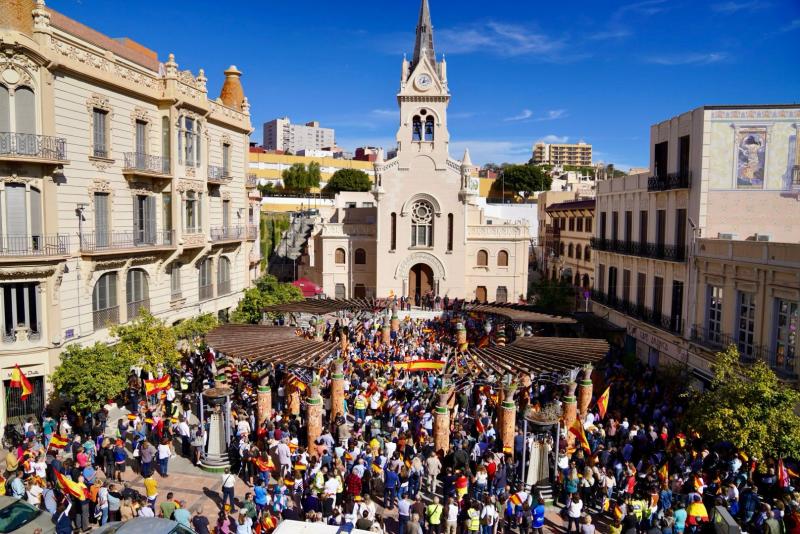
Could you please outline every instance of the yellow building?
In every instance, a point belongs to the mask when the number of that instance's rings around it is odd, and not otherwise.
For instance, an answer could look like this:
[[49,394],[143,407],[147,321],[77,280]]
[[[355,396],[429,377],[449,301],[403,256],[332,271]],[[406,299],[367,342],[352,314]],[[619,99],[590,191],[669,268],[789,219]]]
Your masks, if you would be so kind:
[[533,159],[535,164],[546,164],[558,166],[568,165],[575,166],[592,166],[592,145],[584,142],[580,142],[576,144],[551,144],[540,142],[534,145],[533,152]]

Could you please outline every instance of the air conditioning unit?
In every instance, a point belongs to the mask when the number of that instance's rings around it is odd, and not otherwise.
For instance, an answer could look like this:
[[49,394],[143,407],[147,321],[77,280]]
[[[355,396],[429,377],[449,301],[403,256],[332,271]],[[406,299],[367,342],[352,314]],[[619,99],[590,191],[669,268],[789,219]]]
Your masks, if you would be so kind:
[[765,242],[766,242],[770,241],[770,237],[769,235],[761,234],[755,234],[756,241]]
[[737,235],[732,233],[718,233],[718,239],[729,240],[735,240],[737,237]]

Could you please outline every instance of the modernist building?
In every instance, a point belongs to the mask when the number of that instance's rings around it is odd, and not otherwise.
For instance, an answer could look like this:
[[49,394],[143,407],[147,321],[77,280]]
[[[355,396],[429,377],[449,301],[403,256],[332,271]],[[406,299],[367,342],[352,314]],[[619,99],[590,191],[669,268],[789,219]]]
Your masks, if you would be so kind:
[[[250,199],[246,185],[246,162],[251,128],[247,102],[235,66],[229,69],[219,98],[208,98],[205,74],[180,70],[173,56],[160,64],[155,52],[128,40],[115,40],[45,7],[43,1],[0,1],[0,7],[0,149],[0,290],[2,321],[2,380],[0,426],[10,418],[40,413],[50,388],[45,379],[59,362],[59,353],[70,343],[88,344],[108,341],[108,325],[132,321],[144,308],[171,323],[204,312],[225,313],[233,307],[257,273],[257,199]],[[24,402],[19,401],[19,389],[7,389],[10,371],[18,363],[34,385],[34,393]]]
[[375,207],[345,207],[344,200],[338,201],[334,215],[316,223],[300,271],[324,288],[327,294],[338,297],[355,296],[423,295],[430,292],[444,296],[491,301],[513,301],[526,294],[529,239],[527,224],[490,218],[477,206],[478,182],[467,152],[461,161],[450,158],[447,110],[450,99],[446,63],[435,56],[428,0],[423,0],[416,32],[416,43],[412,60],[403,60],[398,96],[400,125],[397,135],[397,155],[386,162],[382,154],[375,163],[375,185],[370,195]]
[[264,123],[263,128],[263,145],[266,150],[281,151],[296,154],[302,151],[318,151],[335,145],[335,133],[333,129],[320,127],[319,122],[313,121],[304,125],[292,124],[288,117],[283,117]]
[[[786,318],[796,311],[797,293],[787,279],[800,276],[787,262],[762,254],[785,249],[775,243],[797,243],[800,239],[800,182],[797,171],[800,106],[794,105],[757,106],[704,106],[651,127],[650,172],[597,182],[596,227],[592,246],[595,256],[595,311],[627,331],[625,348],[651,364],[672,360],[691,365],[702,377],[710,374],[709,354],[690,342],[690,338],[716,340],[723,334],[732,336],[745,359],[764,358],[777,368],[780,358],[765,355],[778,350],[777,339],[767,340],[762,329],[756,330],[756,317],[762,317],[769,329],[774,321],[768,309],[786,309]],[[740,241],[770,243],[756,252]],[[758,343],[766,343],[766,350],[756,350]],[[763,287],[753,281],[761,276]],[[712,250],[713,259],[703,259]],[[737,326],[752,320],[753,325]]]
[[548,249],[552,254],[549,258],[548,273],[551,279],[565,279],[573,283],[576,287],[588,290],[593,286],[594,276],[594,268],[590,240],[593,234],[593,225],[595,205],[595,199],[585,199],[555,203],[545,208],[552,220],[552,229],[548,235]]
[[566,165],[587,167],[592,165],[592,145],[584,142],[580,142],[576,144],[551,144],[540,142],[534,145],[533,150],[533,160],[534,164],[546,164],[556,166],[562,166]]

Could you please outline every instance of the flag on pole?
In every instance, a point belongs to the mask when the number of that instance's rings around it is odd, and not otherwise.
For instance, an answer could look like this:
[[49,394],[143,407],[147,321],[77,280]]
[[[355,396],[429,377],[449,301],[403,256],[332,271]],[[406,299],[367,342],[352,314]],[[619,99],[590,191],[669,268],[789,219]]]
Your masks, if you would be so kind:
[[33,391],[33,386],[24,374],[23,374],[18,365],[16,365],[12,371],[10,385],[13,388],[21,388],[22,390],[20,397],[23,402]]
[[573,423],[569,430],[576,438],[579,442],[581,446],[587,454],[591,454],[591,450],[584,431],[582,423],[580,419],[576,419]]
[[788,488],[790,485],[789,475],[782,458],[780,458],[778,462],[777,474],[778,482],[778,486],[782,488]]
[[144,381],[146,394],[149,395],[155,394],[164,391],[168,390],[170,386],[170,379],[169,375],[165,375],[161,377],[154,379]]
[[604,419],[607,412],[608,405],[610,392],[610,386],[606,388],[606,389],[598,399],[597,402],[597,407],[601,419]]
[[57,481],[63,492],[81,501],[85,500],[87,495],[88,491],[84,484],[72,481],[58,471],[54,471]]

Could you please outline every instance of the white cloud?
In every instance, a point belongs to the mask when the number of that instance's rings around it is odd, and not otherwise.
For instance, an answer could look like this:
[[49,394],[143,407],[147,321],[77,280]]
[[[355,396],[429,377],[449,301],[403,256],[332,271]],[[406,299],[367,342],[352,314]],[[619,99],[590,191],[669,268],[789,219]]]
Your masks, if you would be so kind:
[[545,121],[554,120],[566,117],[566,109],[557,109],[555,110],[549,110],[544,117],[537,118],[536,121]]
[[455,28],[445,28],[437,30],[437,47],[449,54],[465,54],[477,52],[484,52],[496,55],[511,57],[526,56],[534,56],[544,60],[553,60],[565,48],[565,40],[561,38],[556,38],[537,31],[532,28],[517,24],[498,22],[489,20],[475,23]]
[[569,136],[559,136],[552,134],[550,134],[538,139],[537,138],[537,142],[541,142],[548,143],[552,144],[565,143],[569,140]]
[[786,25],[782,27],[779,31],[781,33],[792,31],[800,28],[800,19],[794,19],[791,21]]
[[451,157],[455,157],[460,158],[466,148],[469,148],[471,158],[474,164],[481,165],[491,162],[499,164],[504,162],[513,163],[527,162],[532,157],[532,148],[530,142],[507,141],[468,140],[450,142],[450,149]]
[[739,2],[735,1],[730,1],[715,3],[711,5],[712,11],[725,14],[731,14],[743,11],[753,11],[766,8],[770,5],[768,2],[764,2],[757,0],[753,0],[751,1],[743,1]]
[[524,109],[520,114],[510,117],[503,119],[506,121],[523,121],[529,119],[533,116],[533,112],[529,109]]
[[667,9],[665,5],[666,0],[643,0],[645,1],[636,2],[624,5],[616,10],[612,17],[613,20],[618,20],[629,14],[632,14],[642,16],[651,16],[664,11]]
[[692,53],[676,54],[656,56],[652,56],[645,58],[645,62],[654,64],[667,66],[686,65],[705,65],[722,62],[729,58],[728,54],[721,52],[709,52],[707,53]]
[[386,117],[390,116],[393,117],[397,117],[399,113],[397,109],[373,109],[371,112],[372,114],[377,116]]

